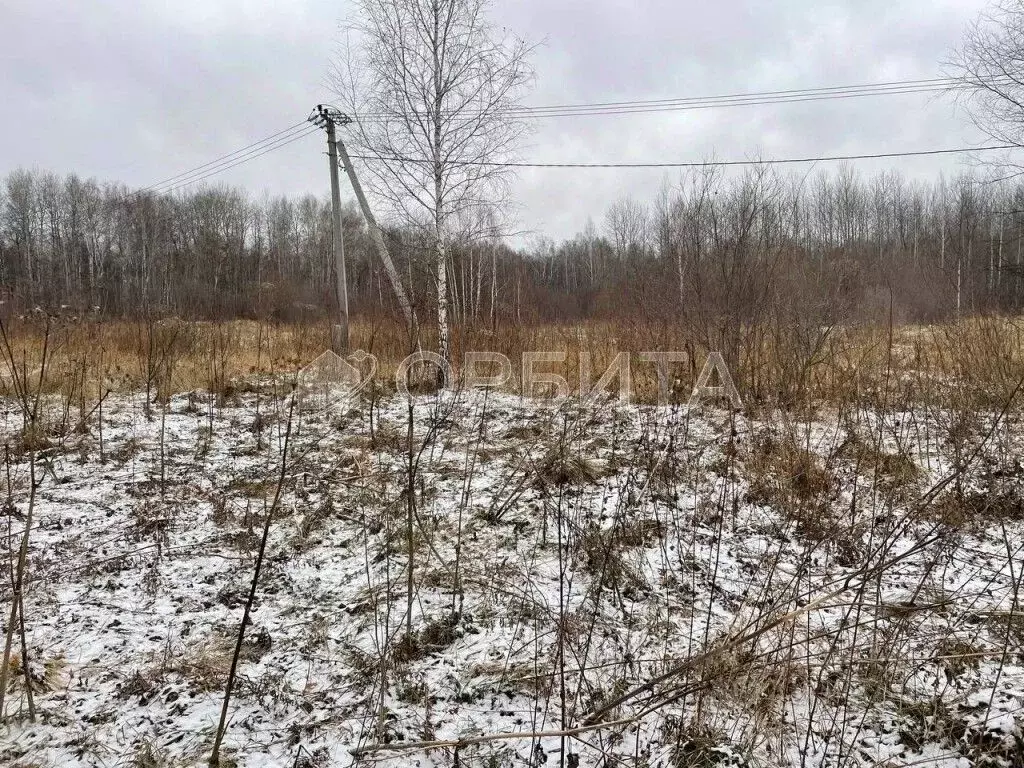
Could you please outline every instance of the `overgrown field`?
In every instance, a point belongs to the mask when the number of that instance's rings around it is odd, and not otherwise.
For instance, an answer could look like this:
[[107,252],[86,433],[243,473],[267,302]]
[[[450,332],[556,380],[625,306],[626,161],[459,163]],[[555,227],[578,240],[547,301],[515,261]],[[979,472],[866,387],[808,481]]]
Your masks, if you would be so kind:
[[[483,327],[454,329],[452,360],[458,374],[469,351],[505,354],[512,363],[512,376],[504,390],[518,394],[544,394],[523,387],[521,362],[525,353],[542,351],[559,357],[542,365],[545,371],[563,377],[574,391],[590,388],[621,352],[630,355],[633,401],[657,403],[660,391],[656,365],[641,358],[646,353],[677,352],[683,359],[671,369],[679,388],[675,393],[685,400],[710,351],[721,353],[744,400],[749,406],[772,405],[792,408],[809,403],[846,402],[889,408],[896,404],[996,408],[1007,400],[1024,372],[1024,317],[982,316],[931,326],[885,325],[825,326],[777,321],[746,326],[725,315],[699,326],[636,321],[505,325],[493,331]],[[8,356],[14,361],[15,374],[29,374],[31,388],[61,394],[80,417],[106,392],[146,392],[153,399],[201,388],[224,396],[255,375],[287,377],[330,347],[330,324],[326,321],[288,324],[251,321],[190,322],[175,318],[121,321],[30,314],[21,318],[0,316],[0,396],[14,394]],[[364,351],[378,359],[377,384],[393,393],[396,368],[413,349],[403,325],[390,319],[361,319],[352,324],[351,349]],[[436,341],[428,328],[421,333],[422,349],[436,349]]]
[[[1024,427],[1017,397],[1019,348],[979,326],[902,331],[872,353],[880,365],[850,398],[802,399],[797,405],[750,398],[742,414],[717,407],[524,398],[514,393],[456,389],[406,399],[385,386],[369,387],[354,398],[297,397],[286,376],[256,364],[214,380],[185,382],[183,361],[137,347],[134,361],[157,360],[153,376],[117,387],[93,377],[91,363],[56,376],[68,339],[50,346],[53,377],[8,353],[8,394],[0,403],[0,503],[2,640],[7,643],[0,764],[16,766],[205,766],[212,752],[234,659],[221,766],[714,766],[1011,766],[1024,764],[1024,461]],[[975,333],[972,346],[920,344],[951,361],[948,369],[913,367],[914,337]],[[969,355],[988,360],[984,369],[963,365]]]
[[[264,524],[271,515],[266,553],[235,682],[221,764],[329,766],[361,760],[394,765],[486,765],[1020,765],[1024,702],[1024,621],[1018,596],[1022,571],[1022,429],[1017,412],[819,410],[799,417],[774,411],[742,416],[714,410],[535,400],[479,391],[424,396],[410,409],[401,397],[293,404],[290,394],[255,385],[226,399],[198,390],[148,405],[140,395],[112,395],[84,429],[27,431],[15,401],[4,401],[4,538],[15,555],[33,505],[24,594],[25,646],[14,631],[0,757],[7,765],[200,765],[209,755]],[[31,722],[22,655],[27,647],[35,718]],[[48,420],[63,413],[55,394],[40,404]],[[0,594],[11,605],[11,577]]]

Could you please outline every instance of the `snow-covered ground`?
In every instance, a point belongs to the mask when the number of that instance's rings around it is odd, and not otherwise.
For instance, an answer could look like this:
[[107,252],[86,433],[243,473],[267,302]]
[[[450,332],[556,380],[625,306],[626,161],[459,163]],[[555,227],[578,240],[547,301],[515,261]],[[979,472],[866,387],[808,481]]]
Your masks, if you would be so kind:
[[[289,409],[289,400],[248,391],[217,407],[204,392],[180,395],[146,415],[142,396],[111,398],[83,430],[34,442],[38,488],[28,552],[24,621],[37,717],[29,722],[19,634],[14,632],[6,725],[0,726],[0,764],[14,766],[203,766],[209,757],[264,522],[284,477],[241,654],[221,766],[454,765],[493,766],[922,765],[1021,765],[1024,760],[1024,622],[1016,596],[1024,568],[1019,424],[945,415],[820,413],[800,423],[774,415],[734,418],[720,410],[532,401],[483,391],[423,398],[414,407],[410,457],[409,408],[399,396],[327,408]],[[22,414],[11,401],[0,403],[0,438],[9,445],[0,483],[3,540],[16,553],[28,512],[30,453],[21,439]],[[0,601],[4,628],[13,596],[6,556]]]

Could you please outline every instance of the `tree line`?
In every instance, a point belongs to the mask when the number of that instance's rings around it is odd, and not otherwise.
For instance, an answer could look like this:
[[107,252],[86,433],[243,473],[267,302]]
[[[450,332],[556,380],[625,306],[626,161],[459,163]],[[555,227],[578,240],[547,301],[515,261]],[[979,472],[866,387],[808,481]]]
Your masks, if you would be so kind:
[[[924,184],[891,172],[865,178],[848,166],[806,178],[782,174],[765,165],[732,175],[710,165],[663,186],[649,201],[624,198],[563,242],[539,236],[514,249],[488,228],[471,228],[448,249],[445,285],[455,325],[494,328],[503,323],[548,322],[625,318],[681,323],[750,322],[781,310],[830,323],[891,314],[901,321],[931,321],[979,311],[1019,311],[1024,301],[1024,184],[985,183],[971,174]],[[191,318],[263,317],[290,320],[327,315],[335,306],[330,205],[327,197],[256,197],[223,185],[170,195],[134,192],[123,185],[19,169],[7,175],[0,189],[0,295],[9,312],[39,309],[99,313],[109,316],[174,315]],[[395,314],[397,308],[359,212],[350,202],[343,214],[350,298],[355,316]],[[419,228],[395,225],[384,232],[410,294],[426,317],[436,305],[437,259],[431,238]]]

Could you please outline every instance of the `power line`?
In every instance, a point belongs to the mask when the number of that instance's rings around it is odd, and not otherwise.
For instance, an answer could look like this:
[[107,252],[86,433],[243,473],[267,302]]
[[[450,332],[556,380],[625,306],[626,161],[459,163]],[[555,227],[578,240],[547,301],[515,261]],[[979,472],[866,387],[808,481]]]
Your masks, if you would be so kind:
[[[571,109],[560,111],[542,111],[530,108],[495,113],[510,117],[543,119],[548,118],[643,114],[666,112],[680,112],[710,109],[841,100],[886,95],[908,95],[946,92],[950,88],[942,87],[921,87],[922,88],[891,89],[883,91],[873,91],[799,95],[758,99],[707,101],[688,103],[644,105],[640,104],[628,107],[585,110]],[[362,122],[393,122],[413,117],[427,116],[428,112],[386,115],[382,113],[371,115],[356,115],[356,119]],[[445,113],[445,118],[454,115],[472,117],[480,115],[480,111],[463,110],[456,113]]]
[[222,161],[197,175],[184,179],[157,191],[161,193],[168,193],[176,190],[202,181],[288,145],[315,132],[307,126],[306,128],[290,133],[268,144],[264,144],[228,161]]
[[206,180],[212,177],[274,151],[275,151],[317,132],[316,128],[307,126],[304,130],[285,136],[271,144],[261,146],[258,151],[251,152],[228,163],[212,168],[198,176],[186,179],[160,190],[154,190],[159,194],[170,194],[180,189]]
[[791,89],[757,92],[745,92],[706,97],[693,97],[647,100],[633,100],[618,102],[597,102],[578,104],[567,104],[530,107],[524,107],[523,110],[540,111],[559,110],[575,108],[624,107],[640,104],[647,105],[665,104],[700,101],[712,101],[732,99],[759,98],[774,96],[802,95],[852,90],[882,90],[890,88],[948,86],[958,83],[954,78],[931,78],[933,79],[892,81],[879,83],[838,86],[829,86],[800,89]]
[[865,92],[857,92],[760,99],[722,101],[660,106],[643,106],[615,109],[601,109],[586,111],[565,111],[555,112],[511,114],[517,117],[535,117],[539,119],[548,118],[628,115],[637,114],[648,114],[742,107],[843,100],[883,95],[906,95],[944,92],[947,88],[916,88],[912,89]]
[[188,176],[240,154],[248,150],[255,148],[305,125],[305,120],[250,144],[246,146],[196,167],[159,181],[143,189],[139,192],[154,190],[167,184]]
[[[750,106],[857,98],[871,96],[939,93],[963,87],[961,82],[953,78],[934,78],[923,80],[908,80],[869,84],[727,94],[715,96],[609,102],[516,107],[498,113],[511,117],[534,118],[637,114],[742,106]],[[391,114],[380,112],[368,112],[356,117],[368,122],[387,122],[419,115],[429,115],[428,111],[411,113]],[[456,112],[448,111],[441,113],[446,117],[454,114],[471,116],[479,114],[479,110],[468,109]]]
[[[727,94],[718,96],[626,101],[614,101],[523,107],[506,111],[507,116],[557,117],[638,114],[726,107],[792,103],[810,101],[857,98],[866,96],[939,92],[961,86],[960,82],[952,78],[917,79],[867,84]],[[202,181],[288,145],[315,132],[303,121],[193,168],[162,180],[140,190],[136,194],[151,192],[166,194]],[[789,164],[933,155],[1015,148],[1011,145],[998,146],[807,158],[790,158],[746,161],[660,163],[532,163],[465,161],[458,164],[494,167],[531,168],[676,168],[766,164]],[[356,156],[360,159],[418,163],[430,162],[416,158],[394,157]],[[389,121],[403,117],[368,114],[363,119]],[[475,115],[475,110],[465,110],[458,114]]]
[[[991,146],[947,148],[941,149],[880,153],[791,158],[773,158],[758,160],[744,160],[669,162],[553,163],[462,161],[452,161],[453,165],[519,168],[601,169],[703,168],[725,166],[749,166],[851,161],[940,155],[999,150],[1016,149],[1016,145],[1007,144]],[[404,162],[420,164],[431,164],[432,160],[396,156],[352,155],[358,159],[370,161],[377,160],[387,162]]]

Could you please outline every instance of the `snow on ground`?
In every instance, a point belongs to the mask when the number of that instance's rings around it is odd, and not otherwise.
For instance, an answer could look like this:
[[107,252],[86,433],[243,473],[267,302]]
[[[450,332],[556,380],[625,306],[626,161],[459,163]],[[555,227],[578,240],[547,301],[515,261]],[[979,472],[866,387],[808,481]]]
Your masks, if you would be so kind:
[[[16,766],[139,766],[206,765],[223,701],[223,690],[266,516],[284,477],[242,650],[221,766],[455,765],[507,766],[902,765],[1020,765],[1024,757],[1024,625],[1016,595],[1022,574],[1020,424],[939,414],[821,414],[800,424],[777,416],[733,417],[715,410],[544,402],[482,392],[422,398],[414,406],[411,460],[407,402],[397,397],[325,407],[244,391],[221,403],[198,391],[146,408],[141,395],[108,400],[87,427],[25,446],[16,403],[0,403],[0,436],[8,445],[2,490],[13,487],[0,532],[16,551],[29,509],[29,447],[37,448],[37,483],[25,592],[25,628],[38,717],[29,722],[18,632],[15,637],[0,764]],[[482,742],[428,749],[406,744],[483,737]],[[0,600],[6,626],[13,581],[5,575]],[[64,413],[55,402],[50,426]]]

